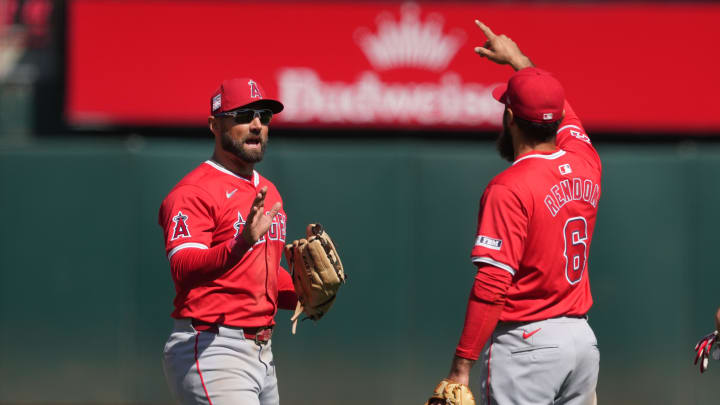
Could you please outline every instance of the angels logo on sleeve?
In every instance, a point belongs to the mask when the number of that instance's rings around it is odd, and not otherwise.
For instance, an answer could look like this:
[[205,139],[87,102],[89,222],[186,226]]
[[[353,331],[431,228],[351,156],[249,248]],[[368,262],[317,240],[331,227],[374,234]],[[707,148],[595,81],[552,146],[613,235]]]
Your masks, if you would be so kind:
[[171,236],[171,241],[181,238],[187,238],[191,236],[189,229],[186,222],[189,217],[185,215],[180,211],[178,211],[178,214],[171,219],[175,222],[175,224],[172,237]]

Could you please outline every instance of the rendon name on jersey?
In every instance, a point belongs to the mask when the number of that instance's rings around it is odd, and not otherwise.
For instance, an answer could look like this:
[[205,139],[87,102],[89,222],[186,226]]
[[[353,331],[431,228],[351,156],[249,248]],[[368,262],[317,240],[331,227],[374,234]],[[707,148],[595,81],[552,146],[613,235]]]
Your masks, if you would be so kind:
[[588,256],[597,214],[597,207],[601,191],[601,161],[578,119],[566,101],[565,115],[557,134],[555,151],[544,153],[533,151],[517,157],[512,166],[499,174],[488,185],[481,200],[476,241],[471,254],[473,262],[489,264],[509,272],[513,278],[500,319],[506,322],[532,321],[562,316],[581,316],[586,314],[592,304],[588,270]]

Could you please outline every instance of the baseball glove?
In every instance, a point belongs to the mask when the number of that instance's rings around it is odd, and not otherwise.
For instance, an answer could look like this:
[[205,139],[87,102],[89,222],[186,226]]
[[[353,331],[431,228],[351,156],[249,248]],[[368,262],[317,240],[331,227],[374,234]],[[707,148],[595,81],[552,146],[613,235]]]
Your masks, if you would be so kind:
[[[695,359],[694,364],[698,365],[698,360],[700,360],[700,370],[702,374],[708,367],[710,353],[713,345],[717,342],[718,336],[718,331],[714,331],[714,332],[707,335],[700,339],[695,346],[696,355]],[[720,347],[716,347],[715,351],[712,353],[712,357],[717,360],[720,359]]]
[[318,320],[327,313],[335,301],[338,289],[345,282],[346,278],[340,258],[332,240],[320,224],[309,224],[306,229],[307,239],[299,239],[285,246],[285,254],[288,264],[291,268],[293,282],[298,299],[298,303],[294,314],[291,318],[292,326],[292,333],[295,334],[298,320],[304,312],[306,319]]
[[425,404],[426,405],[438,404],[447,405],[475,405],[475,401],[472,393],[469,387],[464,384],[455,383],[444,378],[436,387],[432,395]]

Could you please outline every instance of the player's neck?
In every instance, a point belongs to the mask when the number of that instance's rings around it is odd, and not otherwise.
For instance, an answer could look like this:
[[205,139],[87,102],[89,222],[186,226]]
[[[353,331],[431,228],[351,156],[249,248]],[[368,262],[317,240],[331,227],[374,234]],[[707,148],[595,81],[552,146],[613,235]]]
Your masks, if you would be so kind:
[[531,143],[521,142],[516,145],[515,150],[515,158],[524,154],[532,151],[543,152],[553,152],[557,148],[554,140],[549,142]]
[[223,153],[219,153],[215,151],[212,156],[212,160],[218,163],[230,171],[244,178],[248,179],[252,178],[254,168],[254,164],[246,162],[240,159],[230,155]]

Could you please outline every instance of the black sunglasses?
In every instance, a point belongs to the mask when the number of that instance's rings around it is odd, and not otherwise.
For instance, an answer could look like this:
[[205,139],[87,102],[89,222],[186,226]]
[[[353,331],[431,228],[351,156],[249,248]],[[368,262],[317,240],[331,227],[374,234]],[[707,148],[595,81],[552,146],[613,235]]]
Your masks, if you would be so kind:
[[272,118],[273,114],[271,110],[265,109],[250,109],[245,108],[236,110],[217,114],[215,116],[226,117],[233,117],[235,124],[247,124],[251,122],[255,117],[259,117],[260,121],[262,125],[268,125]]

